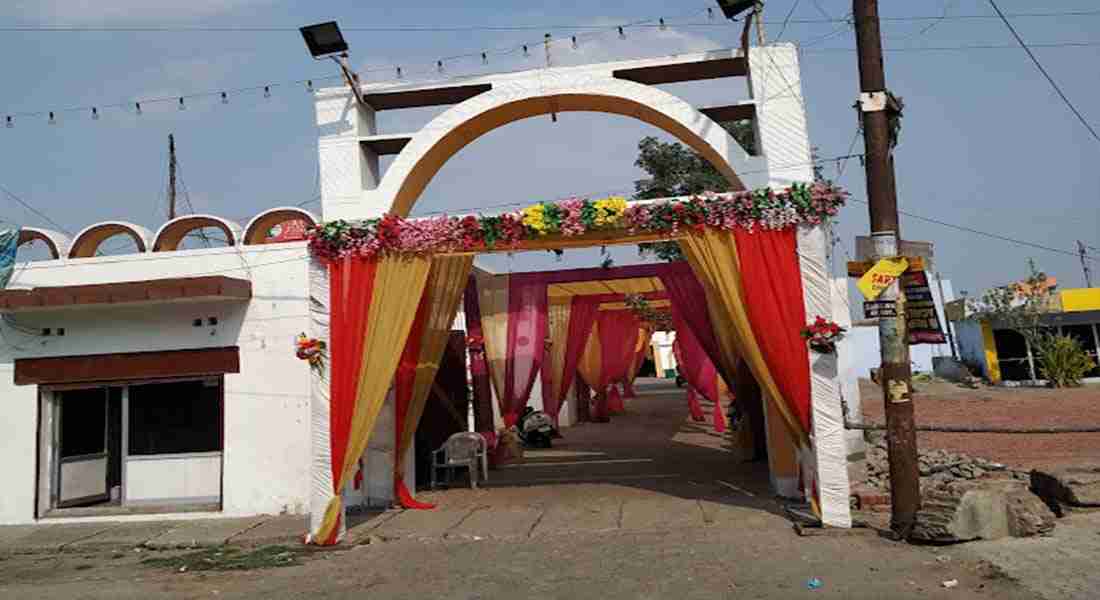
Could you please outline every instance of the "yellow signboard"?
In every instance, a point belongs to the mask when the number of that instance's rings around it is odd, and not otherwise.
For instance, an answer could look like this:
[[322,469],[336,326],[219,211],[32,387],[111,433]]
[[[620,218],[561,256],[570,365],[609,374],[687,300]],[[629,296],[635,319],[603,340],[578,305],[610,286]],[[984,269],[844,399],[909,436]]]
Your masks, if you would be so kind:
[[902,256],[897,258],[882,258],[858,280],[857,287],[868,300],[874,300],[902,274],[908,267],[908,260]]

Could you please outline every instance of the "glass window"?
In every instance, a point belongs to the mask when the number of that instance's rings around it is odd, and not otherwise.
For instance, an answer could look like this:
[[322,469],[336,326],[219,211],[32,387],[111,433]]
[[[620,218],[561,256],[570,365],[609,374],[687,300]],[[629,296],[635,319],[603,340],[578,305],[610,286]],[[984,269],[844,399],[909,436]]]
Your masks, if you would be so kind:
[[59,392],[61,409],[60,424],[60,458],[94,454],[100,454],[106,452],[106,388],[94,388],[93,389],[71,390]]
[[220,381],[195,381],[134,385],[129,387],[129,455],[149,455],[220,451],[222,446],[221,387]]

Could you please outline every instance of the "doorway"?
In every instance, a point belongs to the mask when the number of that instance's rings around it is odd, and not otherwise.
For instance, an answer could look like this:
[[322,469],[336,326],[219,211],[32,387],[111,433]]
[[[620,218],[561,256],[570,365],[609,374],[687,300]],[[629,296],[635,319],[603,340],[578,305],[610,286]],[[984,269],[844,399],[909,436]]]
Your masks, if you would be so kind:
[[57,418],[57,449],[56,507],[65,508],[117,502],[121,495],[122,471],[122,387],[97,387],[90,388],[55,391]]

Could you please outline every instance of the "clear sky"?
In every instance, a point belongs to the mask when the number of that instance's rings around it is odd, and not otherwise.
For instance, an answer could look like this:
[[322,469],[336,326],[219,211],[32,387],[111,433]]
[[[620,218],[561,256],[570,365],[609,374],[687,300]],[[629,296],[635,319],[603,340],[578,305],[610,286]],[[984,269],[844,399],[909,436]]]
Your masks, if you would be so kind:
[[[4,82],[0,89],[0,116],[14,114],[14,128],[0,128],[0,184],[71,232],[99,220],[126,219],[154,229],[165,219],[166,135],[175,132],[183,179],[192,208],[244,221],[264,208],[295,203],[319,211],[316,136],[311,99],[303,84],[272,85],[333,74],[332,64],[311,61],[297,31],[246,32],[8,31],[0,32]],[[942,20],[885,22],[886,57],[888,83],[907,105],[896,161],[902,210],[951,223],[1070,251],[1078,238],[1100,248],[1100,143],[1075,119],[998,20],[959,17],[993,14],[986,0],[882,0],[884,17],[943,16]],[[335,18],[344,26],[354,61],[369,81],[391,79],[398,64],[410,79],[439,77],[434,63],[440,58],[489,50],[488,66],[478,57],[443,62],[446,77],[541,66],[535,47],[549,24],[555,39],[581,33],[579,49],[556,45],[555,61],[568,64],[734,46],[739,29],[707,18],[703,1],[499,2],[291,2],[274,0],[10,0],[0,4],[0,28],[64,26],[79,28],[294,27]],[[641,174],[633,165],[639,138],[661,133],[633,119],[573,112],[553,123],[542,117],[506,126],[474,142],[447,164],[425,192],[414,212],[460,211],[564,197],[628,193]],[[848,15],[848,0],[769,0],[766,11],[768,38],[800,43],[811,138],[824,159],[848,154],[857,127],[851,105],[858,92],[853,33],[846,25],[824,20]],[[1026,247],[903,217],[903,237],[935,242],[938,266],[960,289],[974,291],[1020,277],[1030,256],[1068,287],[1084,284],[1077,258]],[[1094,45],[1036,48],[1035,53],[1089,121],[1100,126],[1100,13],[1012,19],[1026,41],[1036,44],[1083,42]],[[699,104],[725,103],[745,98],[744,81],[731,79],[667,87]],[[543,254],[494,259],[492,266],[502,269],[596,265],[598,253],[577,251],[560,263]],[[998,0],[1005,13],[1097,11],[1095,0],[1036,2]],[[847,252],[854,252],[853,237],[868,230],[866,205],[853,201],[840,216],[839,234]],[[863,169],[858,160],[825,162],[824,172],[864,199]],[[440,110],[382,112],[383,132],[412,131]],[[143,115],[134,115],[133,101],[259,85],[255,91],[187,100],[181,112],[176,101],[143,104]],[[51,225],[0,194],[0,218],[20,224]],[[627,38],[590,28],[664,17],[670,28],[626,27]],[[351,31],[355,28],[452,26],[453,31]],[[532,41],[532,56],[492,52]],[[469,31],[470,26],[529,26],[530,30]],[[96,121],[88,109],[62,113],[67,106],[100,106]],[[619,263],[637,260],[632,250],[616,252]],[[57,111],[57,124],[47,124],[49,110]],[[1006,46],[992,49],[962,49],[958,46]],[[780,26],[793,7],[791,24]]]

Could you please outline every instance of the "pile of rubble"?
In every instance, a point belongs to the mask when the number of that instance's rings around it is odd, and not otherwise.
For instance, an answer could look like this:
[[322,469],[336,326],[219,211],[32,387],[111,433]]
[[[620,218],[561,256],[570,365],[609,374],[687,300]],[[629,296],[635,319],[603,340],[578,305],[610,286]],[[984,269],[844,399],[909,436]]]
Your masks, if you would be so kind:
[[[988,460],[942,450],[932,450],[920,449],[918,459],[922,490],[949,485],[961,481],[969,481],[979,479],[992,472],[1002,472],[1008,470],[1005,465]],[[889,468],[886,439],[880,435],[874,442],[868,442],[866,469],[867,474],[866,483],[870,487],[885,490],[889,490]]]

